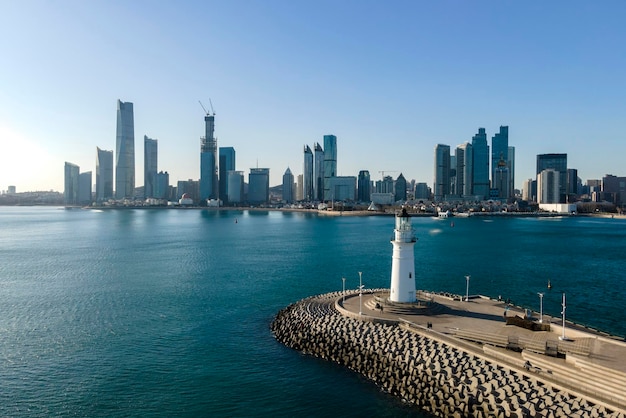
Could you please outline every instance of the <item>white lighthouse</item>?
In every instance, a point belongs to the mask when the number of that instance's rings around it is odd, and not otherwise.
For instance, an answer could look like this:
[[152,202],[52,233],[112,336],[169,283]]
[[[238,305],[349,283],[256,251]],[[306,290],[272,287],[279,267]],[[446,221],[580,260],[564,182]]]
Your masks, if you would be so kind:
[[395,220],[394,238],[391,242],[393,247],[390,294],[389,299],[393,302],[416,302],[416,293],[414,264],[414,246],[416,239],[411,223],[410,218],[404,207],[401,213],[397,214]]

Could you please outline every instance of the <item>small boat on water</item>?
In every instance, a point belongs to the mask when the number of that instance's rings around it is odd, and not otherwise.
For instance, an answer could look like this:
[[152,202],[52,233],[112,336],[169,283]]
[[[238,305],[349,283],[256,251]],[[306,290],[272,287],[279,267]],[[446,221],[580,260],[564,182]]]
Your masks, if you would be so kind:
[[551,281],[549,280],[548,279],[547,287],[548,289],[552,289]]

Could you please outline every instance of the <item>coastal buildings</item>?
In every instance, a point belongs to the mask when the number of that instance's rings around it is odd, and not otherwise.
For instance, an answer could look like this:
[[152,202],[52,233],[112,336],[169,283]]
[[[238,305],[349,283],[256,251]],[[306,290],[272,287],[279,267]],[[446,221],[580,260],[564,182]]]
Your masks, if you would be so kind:
[[478,132],[472,139],[473,178],[472,183],[472,194],[480,198],[480,200],[484,200],[488,198],[490,185],[489,180],[489,147],[487,143],[487,137],[485,128],[479,128]]
[[87,206],[91,204],[92,200],[92,172],[88,171],[79,174],[78,188],[78,204],[82,206]]
[[144,198],[148,198],[155,197],[155,185],[157,170],[158,146],[158,142],[156,139],[152,139],[145,135],[144,136]]
[[288,167],[283,175],[282,182],[282,200],[286,203],[294,203],[294,177],[290,169]]
[[428,183],[420,182],[415,184],[414,194],[414,198],[417,200],[426,200],[430,198],[430,190],[427,184]]
[[472,145],[468,142],[467,142],[456,147],[456,183],[457,193],[461,196],[470,196],[474,193],[472,189],[473,183],[472,181],[473,177],[473,150]]
[[219,171],[219,177],[218,181],[219,185],[219,197],[225,205],[229,202],[228,183],[228,179],[227,172],[235,170],[235,149],[232,147],[219,147],[219,163],[218,167]]
[[450,189],[450,145],[440,144],[435,146],[434,173],[434,201],[442,201],[447,194],[448,196]]
[[368,170],[361,170],[358,175],[357,186],[357,201],[362,202],[368,202],[372,199],[370,198],[371,192],[371,181],[370,174]]
[[133,103],[129,102],[123,102],[118,99],[117,104],[116,154],[115,171],[115,195],[117,199],[134,198],[135,180],[135,162],[134,139],[134,122]]
[[308,145],[304,145],[304,155],[302,181],[302,199],[306,201],[314,201],[314,164],[313,153],[311,149]]
[[155,175],[154,190],[154,198],[159,199],[169,199],[169,176],[168,172],[161,171]]
[[248,202],[251,204],[266,204],[269,200],[269,180],[270,168],[250,168],[248,191]]
[[331,179],[337,175],[337,139],[335,135],[324,135],[323,139],[324,141],[324,164],[323,168],[324,172],[323,186],[324,190],[323,195],[323,200],[326,201],[331,200]]
[[560,192],[560,184],[559,180],[560,174],[557,170],[551,168],[547,168],[538,173],[537,178],[537,203],[542,204],[550,204],[561,203],[559,198]]
[[113,198],[113,151],[102,150],[97,146],[96,171],[96,202],[103,202]]
[[64,201],[65,205],[78,205],[79,187],[79,166],[69,162],[65,162],[64,175]]
[[244,202],[244,175],[243,171],[237,171],[233,170],[227,172],[228,192],[228,201],[231,205],[236,204],[234,205],[240,204]]
[[565,203],[566,199],[567,181],[567,154],[561,153],[553,153],[549,154],[541,154],[537,155],[537,162],[536,167],[538,195],[542,192],[539,183],[539,174],[546,169],[552,169],[558,172],[558,183],[559,191],[558,200],[551,203]]
[[323,201],[324,183],[324,151],[319,143],[315,143],[314,146],[314,199],[312,200],[319,201]]
[[357,178],[352,176],[335,176],[328,179],[328,184],[327,195],[328,201],[354,201],[356,197],[356,186]]
[[403,202],[407,200],[407,183],[402,173],[400,173],[394,184],[394,202]]
[[207,112],[204,119],[205,123],[205,135],[200,138],[201,143],[200,166],[200,199],[205,202],[208,199],[217,199],[218,189],[217,156],[217,140],[214,136],[215,115]]
[[[493,188],[497,188],[496,184],[502,185],[506,182],[509,183],[508,172],[509,174],[508,165],[509,143],[508,126],[500,126],[499,131],[492,137],[491,148],[491,182]],[[508,178],[496,180],[498,174],[501,178],[505,173]],[[507,167],[507,170],[503,170],[502,162],[504,162],[504,166]],[[502,197],[503,193],[499,190],[498,196]],[[509,190],[509,185],[507,184],[506,189]],[[509,197],[507,194],[505,198]]]

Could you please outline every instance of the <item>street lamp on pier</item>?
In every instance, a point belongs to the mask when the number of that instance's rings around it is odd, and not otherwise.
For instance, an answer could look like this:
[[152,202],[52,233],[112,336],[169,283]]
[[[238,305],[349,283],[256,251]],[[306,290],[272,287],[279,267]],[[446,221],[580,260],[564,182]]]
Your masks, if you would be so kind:
[[467,275],[465,276],[466,280],[466,296],[465,301],[467,302],[469,299],[469,287],[470,275]]
[[539,323],[543,323],[543,299],[544,293],[539,292],[538,295],[540,299],[540,316]]
[[565,331],[566,313],[566,297],[565,293],[563,293],[562,304],[562,310],[561,315],[562,313],[562,336],[559,337],[559,340],[566,341],[568,341],[568,339],[565,335]]
[[362,272],[359,271],[358,274],[359,272],[359,315],[362,315],[362,291],[363,287],[362,280]]
[[342,304],[345,304],[345,284],[346,278],[344,277],[342,277],[343,286],[342,293],[343,297],[342,300]]

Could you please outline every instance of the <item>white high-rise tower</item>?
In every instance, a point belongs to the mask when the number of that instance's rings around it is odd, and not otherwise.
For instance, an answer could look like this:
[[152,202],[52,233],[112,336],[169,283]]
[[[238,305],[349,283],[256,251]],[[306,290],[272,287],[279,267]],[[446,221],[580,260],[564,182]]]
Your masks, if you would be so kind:
[[411,223],[410,218],[404,207],[401,213],[396,215],[396,219],[394,233],[394,238],[391,242],[393,247],[390,294],[389,299],[393,302],[416,302],[416,291],[414,265],[414,246],[416,239]]

